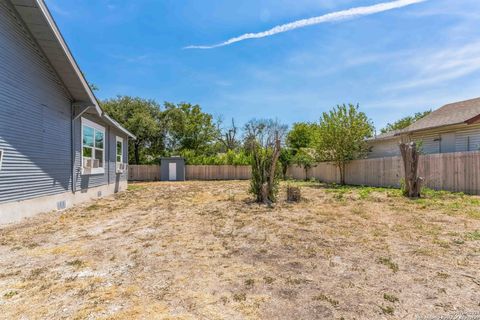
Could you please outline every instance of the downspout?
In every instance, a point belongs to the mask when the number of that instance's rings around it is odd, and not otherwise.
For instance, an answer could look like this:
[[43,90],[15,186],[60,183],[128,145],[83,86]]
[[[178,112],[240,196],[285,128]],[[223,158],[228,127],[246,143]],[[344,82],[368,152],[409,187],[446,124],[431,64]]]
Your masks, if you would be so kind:
[[[71,126],[71,173],[72,189],[72,193],[75,194],[76,192],[76,188],[77,184],[75,170],[75,147],[76,143],[75,130],[75,121],[85,113],[86,111],[94,106],[77,103],[72,103],[71,106],[72,121]],[[77,115],[76,113],[76,108],[83,108]]]
[[74,136],[75,118],[74,111],[75,113],[75,108],[73,102],[71,105],[71,178],[72,188],[72,192],[74,195],[76,191],[75,170],[75,149],[74,143],[75,145]]
[[107,186],[111,185],[110,184],[110,170],[111,162],[110,164],[111,146],[111,128],[109,124],[108,128],[107,137],[106,141],[108,142],[107,145],[107,150],[108,150],[107,154],[105,158],[108,158],[106,159],[107,165]]

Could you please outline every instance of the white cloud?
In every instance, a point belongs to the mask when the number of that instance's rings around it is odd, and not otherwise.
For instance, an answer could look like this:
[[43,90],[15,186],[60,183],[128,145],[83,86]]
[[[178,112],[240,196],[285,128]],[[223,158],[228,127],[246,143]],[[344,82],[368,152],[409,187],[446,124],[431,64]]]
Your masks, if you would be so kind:
[[405,81],[397,83],[387,87],[387,90],[397,90],[414,88],[428,86],[433,86],[469,75],[480,70],[480,41],[463,45],[453,45],[449,48],[432,52],[417,52],[415,56],[405,60],[400,64],[415,71],[412,77]]
[[353,8],[346,10],[334,12],[320,16],[296,21],[286,24],[277,26],[269,30],[257,33],[249,33],[236,37],[230,39],[221,43],[213,45],[194,45],[185,47],[185,49],[211,49],[224,46],[250,39],[255,39],[267,37],[305,27],[330,22],[351,19],[358,17],[369,15],[391,10],[427,1],[428,0],[396,0],[396,1],[381,3],[375,5]]

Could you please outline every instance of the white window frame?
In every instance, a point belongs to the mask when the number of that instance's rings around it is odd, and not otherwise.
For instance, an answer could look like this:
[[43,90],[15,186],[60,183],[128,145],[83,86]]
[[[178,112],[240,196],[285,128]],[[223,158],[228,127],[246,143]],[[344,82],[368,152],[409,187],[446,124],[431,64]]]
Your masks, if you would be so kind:
[[[121,164],[125,163],[124,160],[124,139],[121,137],[117,136],[116,139],[115,149],[116,157],[115,155],[116,163],[121,163]],[[118,158],[117,150],[117,146],[118,142],[121,142],[121,161],[119,162],[117,158]]]
[[[115,149],[116,171],[117,174],[121,174],[125,172],[126,168],[124,152],[126,150],[124,149],[125,143],[125,139],[124,139],[121,137],[117,136],[116,138]],[[117,147],[118,142],[122,143],[121,144],[121,152],[120,157],[121,155],[121,159],[120,163],[118,160]]]
[[[81,160],[81,175],[86,175],[105,174],[105,151],[107,142],[106,135],[106,131],[104,127],[96,123],[85,118],[81,118],[81,148],[80,152]],[[103,137],[104,139],[103,144],[102,163],[103,167],[95,168],[91,168],[88,173],[85,170],[83,160],[84,162],[83,149],[84,149],[83,142],[83,136],[84,126],[90,127],[90,128],[94,129],[94,145],[92,148],[92,157],[95,158],[95,150],[101,150],[95,147],[95,141],[96,131],[99,131],[103,133]]]
[[2,167],[4,152],[4,150],[2,149],[0,149],[0,172],[2,168]]

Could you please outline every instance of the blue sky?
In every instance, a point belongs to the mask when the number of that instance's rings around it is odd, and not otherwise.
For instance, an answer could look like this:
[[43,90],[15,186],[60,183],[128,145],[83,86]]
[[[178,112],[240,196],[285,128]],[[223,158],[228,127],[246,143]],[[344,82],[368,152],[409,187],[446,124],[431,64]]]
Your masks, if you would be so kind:
[[75,57],[89,80],[100,88],[96,95],[101,99],[122,95],[140,96],[162,101],[199,103],[207,112],[223,117],[226,123],[233,116],[239,124],[254,118],[275,118],[288,124],[298,121],[317,121],[323,112],[340,103],[358,103],[379,129],[387,123],[415,112],[438,107],[446,103],[480,96],[480,0],[431,0],[380,13],[301,28],[264,38],[248,40],[209,50],[183,49],[190,45],[212,45],[249,32],[260,32],[282,24],[361,6],[372,6],[389,0],[181,0],[46,0]]

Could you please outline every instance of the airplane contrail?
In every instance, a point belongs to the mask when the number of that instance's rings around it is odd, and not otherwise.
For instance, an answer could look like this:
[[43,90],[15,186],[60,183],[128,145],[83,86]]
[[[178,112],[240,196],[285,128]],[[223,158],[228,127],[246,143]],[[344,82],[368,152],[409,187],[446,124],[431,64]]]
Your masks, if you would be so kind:
[[255,39],[267,37],[300,28],[329,22],[349,19],[378,13],[417,4],[429,0],[395,0],[397,1],[385,2],[370,6],[359,7],[327,14],[320,16],[300,20],[274,27],[266,31],[255,33],[249,33],[236,37],[232,38],[220,43],[212,45],[193,45],[185,47],[184,49],[211,49],[226,46],[249,39]]

